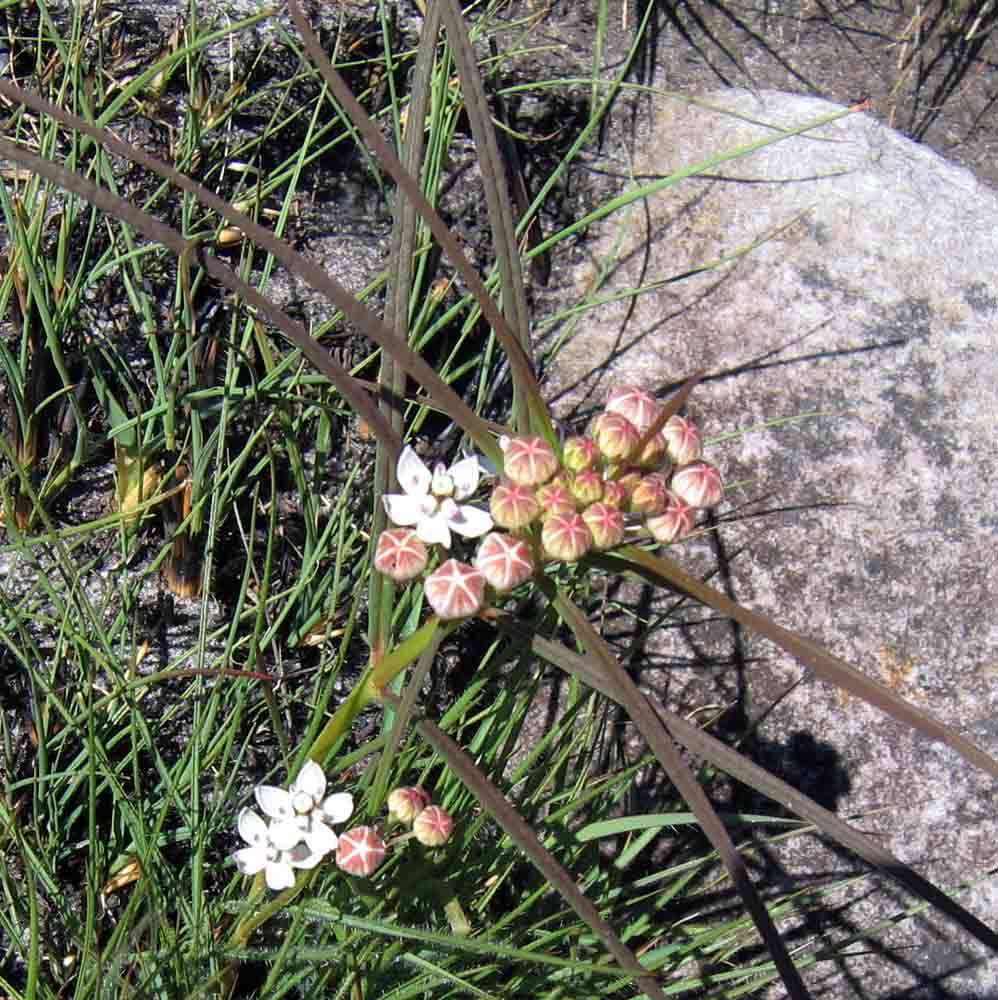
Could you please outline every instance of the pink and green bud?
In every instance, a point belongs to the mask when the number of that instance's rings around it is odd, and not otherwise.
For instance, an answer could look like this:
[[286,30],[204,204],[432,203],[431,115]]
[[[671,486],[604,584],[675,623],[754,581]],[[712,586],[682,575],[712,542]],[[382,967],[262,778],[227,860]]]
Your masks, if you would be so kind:
[[455,559],[449,559],[427,577],[424,583],[424,592],[427,600],[438,617],[445,620],[467,617],[480,610],[484,602],[485,578],[480,571]]
[[418,814],[431,804],[431,796],[426,790],[419,786],[406,786],[394,789],[389,794],[387,800],[388,813],[399,822],[410,825]]
[[568,515],[574,513],[577,509],[576,500],[566,487],[553,483],[538,488],[537,497],[542,509],[542,518],[547,518],[554,515]]
[[541,514],[541,505],[530,487],[507,482],[500,483],[494,488],[490,502],[490,510],[492,518],[496,525],[511,531],[519,531],[525,528]]
[[664,477],[654,473],[642,478],[630,495],[630,508],[631,512],[653,515],[661,513],[665,510],[668,498],[668,491]]
[[695,510],[672,492],[668,492],[665,509],[662,513],[648,518],[645,523],[649,531],[656,540],[664,544],[668,544],[679,540],[687,536],[693,531],[695,519]]
[[605,407],[606,412],[616,413],[626,418],[643,435],[661,415],[661,407],[651,394],[644,390],[633,386],[624,386],[613,389],[609,394]]
[[659,432],[654,435],[648,441],[634,460],[636,464],[646,469],[659,469],[668,462],[667,442],[663,434]]
[[494,532],[486,536],[479,545],[475,558],[475,566],[482,574],[490,586],[498,593],[504,593],[513,589],[531,578],[534,572],[534,565],[529,546],[522,540],[513,536]]
[[599,550],[606,550],[614,548],[623,541],[625,528],[623,515],[619,508],[600,502],[592,503],[581,515],[592,535],[594,547]]
[[720,472],[713,466],[708,463],[700,461],[685,466],[674,473],[670,484],[673,492],[682,500],[694,508],[704,509],[717,506],[723,498],[723,484]]
[[677,466],[686,465],[700,458],[702,451],[702,444],[699,430],[693,421],[674,414],[666,423],[662,432],[664,437],[669,458]]
[[576,436],[566,439],[563,448],[563,466],[571,472],[577,473],[595,466],[599,458],[599,452],[593,439],[587,436]]
[[599,472],[592,469],[579,471],[573,478],[569,488],[571,493],[578,503],[584,506],[594,502],[600,500],[603,494],[603,479]]
[[425,545],[417,536],[416,531],[406,528],[385,530],[379,535],[374,558],[374,566],[376,570],[398,583],[409,581],[422,574],[427,565],[428,555]]
[[368,826],[359,826],[339,835],[336,853],[336,864],[341,870],[358,877],[368,877],[381,865],[386,853],[386,844],[375,828]]
[[504,474],[514,483],[525,486],[537,486],[546,482],[555,474],[559,467],[557,458],[551,446],[541,437],[522,437],[509,439],[504,450]]
[[603,498],[603,502],[615,507],[622,508],[627,504],[629,499],[627,489],[617,481],[604,481]]
[[640,439],[640,433],[631,422],[618,413],[604,412],[596,418],[592,430],[593,437],[601,454],[610,461],[618,462],[627,459],[635,449]]
[[621,474],[617,476],[615,480],[624,492],[625,500],[622,506],[627,506],[634,491],[640,483],[645,474],[639,469],[627,469]]
[[592,534],[584,519],[576,513],[566,515],[554,514],[544,521],[541,541],[544,552],[553,559],[565,562],[575,562],[582,558],[594,544]]
[[413,832],[416,839],[426,847],[437,847],[442,845],[450,839],[454,824],[452,817],[440,807],[435,805],[430,805],[421,811],[416,817],[413,823]]

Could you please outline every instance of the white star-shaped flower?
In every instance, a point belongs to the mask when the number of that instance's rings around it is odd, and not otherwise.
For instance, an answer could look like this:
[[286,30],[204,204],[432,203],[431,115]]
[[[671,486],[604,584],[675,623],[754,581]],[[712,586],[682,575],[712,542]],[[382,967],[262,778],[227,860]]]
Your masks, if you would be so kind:
[[353,799],[349,793],[335,793],[325,798],[326,779],[321,767],[313,761],[308,761],[287,790],[263,784],[255,789],[255,797],[262,811],[272,820],[269,830],[271,842],[280,849],[290,850],[303,841],[310,852],[320,858],[336,850],[338,841],[330,825],[344,822],[353,813]]
[[312,869],[321,861],[322,855],[311,851],[305,843],[298,842],[289,848],[283,848],[276,843],[272,836],[273,825],[268,826],[267,822],[250,809],[244,808],[239,815],[237,824],[240,835],[250,846],[236,851],[232,856],[241,874],[252,876],[264,870],[267,885],[273,892],[293,887],[295,880],[294,869]]
[[473,495],[478,487],[481,469],[477,456],[461,459],[449,468],[439,462],[432,472],[410,446],[406,446],[399,457],[397,475],[403,494],[386,494],[382,498],[387,517],[399,527],[415,527],[418,538],[427,544],[438,544],[450,549],[452,531],[465,537],[476,538],[488,533],[493,527],[492,517],[485,511],[459,502]]

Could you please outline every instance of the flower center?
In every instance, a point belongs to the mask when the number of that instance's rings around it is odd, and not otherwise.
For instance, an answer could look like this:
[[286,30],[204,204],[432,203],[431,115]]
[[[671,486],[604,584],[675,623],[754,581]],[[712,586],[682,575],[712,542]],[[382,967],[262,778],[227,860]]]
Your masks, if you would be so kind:
[[301,791],[295,793],[292,799],[292,806],[296,814],[301,815],[309,813],[313,808],[315,804],[312,796],[305,792]]
[[454,492],[454,482],[452,476],[447,472],[446,467],[443,463],[439,463],[434,467],[430,490],[431,494],[438,499],[452,496]]

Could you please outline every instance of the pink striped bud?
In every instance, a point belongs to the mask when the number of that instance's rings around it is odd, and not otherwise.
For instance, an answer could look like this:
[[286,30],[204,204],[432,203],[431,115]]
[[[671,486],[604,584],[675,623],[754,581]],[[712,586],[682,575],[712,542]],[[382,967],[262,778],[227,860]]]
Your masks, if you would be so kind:
[[612,506],[623,508],[628,502],[628,493],[624,486],[615,481],[604,481],[603,502]]
[[475,565],[496,592],[503,593],[513,589],[526,581],[533,575],[534,567],[529,546],[522,540],[510,535],[493,532],[486,536],[479,545],[475,558]]
[[566,487],[552,483],[538,488],[537,497],[542,509],[542,518],[546,518],[556,514],[565,515],[574,513],[578,507],[575,499]]
[[592,546],[593,542],[591,531],[581,516],[576,513],[566,515],[554,514],[544,521],[542,532],[542,546],[546,554],[555,559],[566,562],[575,562],[582,558]]
[[605,407],[606,412],[616,413],[626,418],[642,434],[649,429],[661,413],[661,406],[648,391],[632,386],[624,386],[613,389],[609,394]]
[[521,531],[540,515],[541,507],[531,487],[506,482],[499,484],[494,488],[490,502],[490,510],[492,518],[496,525],[511,531]]
[[390,792],[387,799],[387,806],[389,814],[399,821],[408,825],[412,823],[416,816],[431,803],[431,795],[420,786],[405,786],[394,789]]
[[597,417],[593,425],[592,433],[601,454],[610,461],[620,461],[628,458],[639,442],[640,435],[636,427],[618,413],[603,412]]
[[616,481],[623,490],[625,497],[625,506],[629,504],[631,496],[641,481],[644,475],[642,471],[637,469],[628,469],[616,477]]
[[424,594],[435,613],[442,619],[455,619],[469,616],[481,609],[484,600],[485,578],[480,571],[455,559],[449,559],[427,577],[424,583]]
[[429,847],[435,847],[440,846],[448,841],[451,835],[454,824],[452,817],[439,806],[432,805],[419,812],[413,823],[413,832],[417,840],[422,844]]
[[359,826],[339,835],[336,853],[336,863],[339,868],[354,876],[366,877],[372,874],[380,865],[386,855],[386,845],[375,828],[368,826]]
[[579,471],[571,481],[569,489],[573,496],[579,504],[586,505],[601,499],[603,492],[603,480],[601,474],[592,469]]
[[537,486],[549,480],[558,469],[558,461],[553,450],[545,440],[539,437],[521,437],[509,439],[504,450],[504,470],[507,477],[516,484],[527,486]]
[[673,415],[666,423],[662,432],[666,442],[667,451],[670,459],[677,466],[685,465],[700,458],[702,451],[700,432],[694,422],[678,415]]
[[566,439],[563,448],[563,466],[571,472],[577,473],[594,467],[599,457],[599,453],[594,441],[589,436],[576,436]]
[[664,511],[667,503],[668,493],[665,477],[654,473],[642,478],[631,494],[630,501],[630,510],[636,513],[642,513],[652,515],[658,514]]
[[645,523],[649,531],[656,540],[664,544],[668,544],[679,540],[687,536],[693,531],[695,518],[695,510],[672,492],[667,492],[666,507],[662,513],[648,518]]
[[674,473],[670,484],[673,492],[692,507],[703,509],[717,506],[723,498],[723,484],[720,472],[713,466],[708,463],[700,461],[683,467]]
[[399,583],[411,580],[420,575],[427,566],[428,554],[425,546],[414,530],[403,528],[386,530],[379,535],[374,558],[374,569]]
[[592,504],[583,511],[582,517],[590,531],[593,539],[594,547],[599,550],[607,550],[615,547],[622,542],[624,535],[624,517],[619,508],[601,502],[597,502]]
[[666,439],[662,433],[656,433],[646,444],[634,460],[636,464],[646,469],[658,469],[667,463],[668,456]]

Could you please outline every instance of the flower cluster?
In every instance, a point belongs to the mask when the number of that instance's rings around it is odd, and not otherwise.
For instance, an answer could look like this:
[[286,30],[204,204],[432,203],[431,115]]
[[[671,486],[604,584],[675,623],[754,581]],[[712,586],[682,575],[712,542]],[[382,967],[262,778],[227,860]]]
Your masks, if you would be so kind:
[[476,458],[465,458],[448,469],[440,464],[431,472],[409,447],[399,459],[398,476],[404,494],[384,496],[385,511],[397,528],[382,532],[377,544],[374,567],[400,583],[422,576],[429,563],[428,544],[450,548],[452,531],[467,538],[483,537],[471,564],[450,558],[425,578],[424,589],[428,601],[440,618],[459,618],[478,613],[491,593],[503,595],[531,578],[542,561],[577,562],[591,550],[606,551],[623,543],[627,529],[642,530],[663,544],[677,541],[692,533],[697,511],[717,506],[724,496],[720,471],[702,459],[701,433],[691,420],[674,414],[667,419],[658,401],[638,386],[616,387],[586,433],[565,440],[560,457],[544,438],[527,436],[501,440],[504,470],[492,493],[488,512],[461,502],[476,492],[481,472]]

